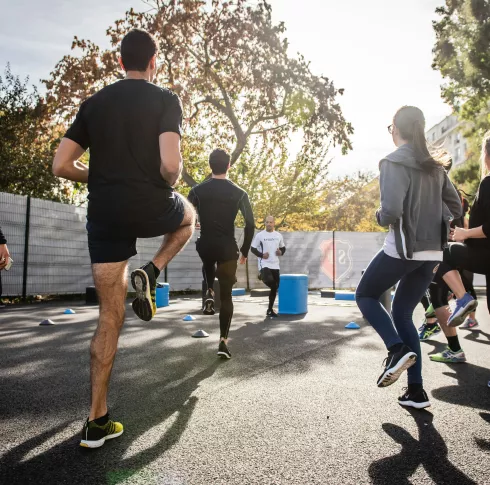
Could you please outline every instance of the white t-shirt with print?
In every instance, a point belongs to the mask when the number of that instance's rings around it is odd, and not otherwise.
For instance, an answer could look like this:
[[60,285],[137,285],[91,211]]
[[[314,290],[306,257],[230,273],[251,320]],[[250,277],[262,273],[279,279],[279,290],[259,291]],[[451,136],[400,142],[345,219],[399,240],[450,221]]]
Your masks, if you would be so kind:
[[284,241],[282,235],[276,231],[270,232],[264,230],[256,234],[251,246],[262,253],[269,253],[268,259],[258,258],[258,266],[259,270],[262,268],[267,267],[271,269],[280,269],[279,258],[276,254],[277,249],[285,247]]

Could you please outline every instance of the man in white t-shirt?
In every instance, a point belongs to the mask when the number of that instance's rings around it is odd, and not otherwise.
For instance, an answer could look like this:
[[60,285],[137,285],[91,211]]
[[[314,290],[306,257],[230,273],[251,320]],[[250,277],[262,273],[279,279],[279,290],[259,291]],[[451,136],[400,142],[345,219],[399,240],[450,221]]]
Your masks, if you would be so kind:
[[258,264],[261,280],[271,289],[269,299],[269,306],[267,312],[267,317],[277,317],[278,315],[274,312],[273,307],[276,297],[280,279],[280,269],[279,258],[285,253],[286,249],[282,235],[274,230],[275,224],[274,216],[267,216],[265,222],[266,229],[256,234],[251,247],[251,252],[258,257]]

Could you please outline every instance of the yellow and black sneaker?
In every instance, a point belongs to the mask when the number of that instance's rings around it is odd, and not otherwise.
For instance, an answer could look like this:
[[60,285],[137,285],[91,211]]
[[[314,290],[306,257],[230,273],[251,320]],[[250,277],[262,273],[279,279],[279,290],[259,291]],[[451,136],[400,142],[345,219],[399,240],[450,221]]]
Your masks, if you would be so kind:
[[[82,431],[82,437],[79,445],[86,448],[98,448],[104,445],[106,440],[115,438],[121,436],[124,430],[121,423],[110,420],[107,413],[104,417],[91,421],[87,420],[84,425]],[[96,424],[101,422],[105,422],[105,424]]]
[[136,299],[133,301],[132,306],[135,313],[139,318],[145,321],[150,321],[156,313],[156,281],[160,271],[150,262],[140,268],[135,270],[131,274],[131,282],[133,287],[136,292]]

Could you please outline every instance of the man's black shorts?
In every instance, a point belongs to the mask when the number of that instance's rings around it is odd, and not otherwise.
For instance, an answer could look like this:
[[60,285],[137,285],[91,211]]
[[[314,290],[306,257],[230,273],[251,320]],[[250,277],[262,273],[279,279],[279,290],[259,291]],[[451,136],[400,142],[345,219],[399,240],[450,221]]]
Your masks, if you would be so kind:
[[165,234],[175,232],[180,226],[184,217],[185,208],[184,203],[180,195],[176,194],[174,198],[170,199],[172,202],[165,209],[157,220],[140,222],[134,222],[126,224],[114,224],[110,222],[95,221],[89,220],[87,224],[89,255],[90,253],[91,264],[103,263],[120,262],[125,261],[137,254],[136,245],[137,238],[149,238],[161,236]]

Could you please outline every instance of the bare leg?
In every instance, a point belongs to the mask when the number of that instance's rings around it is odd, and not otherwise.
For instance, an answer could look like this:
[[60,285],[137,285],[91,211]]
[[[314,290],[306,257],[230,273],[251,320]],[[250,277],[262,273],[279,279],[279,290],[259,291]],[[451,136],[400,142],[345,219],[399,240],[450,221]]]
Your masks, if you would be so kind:
[[184,203],[185,211],[183,220],[179,228],[175,232],[165,235],[161,246],[151,262],[160,270],[167,266],[168,264],[173,258],[187,243],[193,235],[196,217],[195,211],[192,205],[184,198],[177,193],[177,196],[181,197]]
[[434,310],[435,311],[439,324],[444,333],[446,337],[453,337],[457,335],[457,329],[454,327],[449,327],[447,323],[450,315],[449,307],[445,306]]
[[459,271],[455,270],[452,270],[444,274],[443,278],[445,282],[456,296],[457,299],[461,299],[466,294],[466,290],[462,281]]
[[125,307],[125,300],[127,292],[127,261],[122,262],[97,264],[92,265],[93,276],[99,300],[100,308],[99,322],[91,343],[91,408],[89,418],[91,420],[104,416],[107,412],[107,394],[110,377],[117,349],[119,335],[124,321]]

